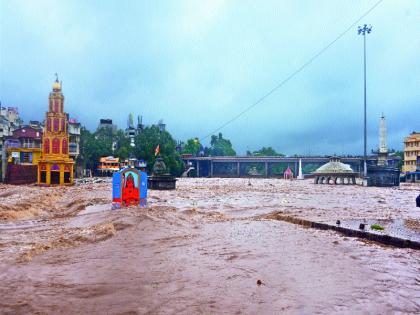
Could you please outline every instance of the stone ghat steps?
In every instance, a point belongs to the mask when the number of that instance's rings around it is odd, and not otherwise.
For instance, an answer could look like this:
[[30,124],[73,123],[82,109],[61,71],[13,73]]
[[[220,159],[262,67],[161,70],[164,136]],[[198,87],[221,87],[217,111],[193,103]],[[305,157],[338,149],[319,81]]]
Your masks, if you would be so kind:
[[389,235],[376,233],[369,231],[365,230],[361,230],[323,222],[317,222],[286,215],[277,213],[269,216],[270,220],[271,219],[288,222],[310,228],[313,228],[323,230],[333,230],[350,237],[356,237],[365,239],[383,244],[400,248],[409,248],[419,250],[420,248],[420,242],[416,240]]

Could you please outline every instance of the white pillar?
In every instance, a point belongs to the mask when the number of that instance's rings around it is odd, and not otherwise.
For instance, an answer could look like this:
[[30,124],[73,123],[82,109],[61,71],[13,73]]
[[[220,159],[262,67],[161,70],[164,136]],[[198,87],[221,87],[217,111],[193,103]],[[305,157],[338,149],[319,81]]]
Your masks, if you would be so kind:
[[303,160],[299,159],[299,172],[298,179],[304,179],[304,176],[302,172],[302,161]]
[[384,115],[383,114],[380,120],[379,134],[379,138],[378,160],[377,164],[382,166],[386,166],[387,164],[388,151],[387,144],[387,132],[386,123]]

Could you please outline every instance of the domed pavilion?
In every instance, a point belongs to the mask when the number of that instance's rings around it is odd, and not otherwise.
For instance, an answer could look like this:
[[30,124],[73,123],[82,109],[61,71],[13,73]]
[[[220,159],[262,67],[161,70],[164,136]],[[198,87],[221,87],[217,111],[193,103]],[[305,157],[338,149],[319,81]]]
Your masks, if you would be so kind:
[[350,165],[342,163],[338,157],[334,156],[331,157],[329,162],[325,164],[320,167],[313,173],[315,175],[314,184],[356,184],[356,179],[357,173],[351,169]]

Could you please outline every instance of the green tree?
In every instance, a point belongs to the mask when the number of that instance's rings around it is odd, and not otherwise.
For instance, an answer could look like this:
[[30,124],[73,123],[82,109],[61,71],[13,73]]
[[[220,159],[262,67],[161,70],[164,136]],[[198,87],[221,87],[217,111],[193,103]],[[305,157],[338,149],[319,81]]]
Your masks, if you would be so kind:
[[111,128],[102,128],[92,133],[84,127],[81,127],[81,134],[80,146],[81,150],[81,159],[83,162],[84,168],[95,170],[99,163],[99,158],[106,156],[112,156],[118,157],[122,160],[127,159],[132,150],[129,139],[127,138],[122,130],[113,131]]
[[123,130],[117,130],[117,131],[113,136],[113,143],[115,144],[115,148],[114,155],[115,156],[120,158],[120,161],[124,160],[130,157],[130,154],[133,153],[133,149],[130,144],[130,140],[125,134]]
[[120,161],[128,158],[132,153],[136,158],[143,159],[147,162],[149,171],[151,171],[155,158],[155,149],[159,144],[160,148],[160,155],[163,159],[170,173],[177,176],[182,173],[184,166],[179,154],[176,150],[176,143],[168,131],[160,131],[158,127],[153,126],[147,127],[135,138],[135,147],[130,147],[130,140],[125,134],[123,130],[114,131],[109,128],[102,128],[92,133],[84,127],[81,128],[81,139],[80,143],[81,151],[81,159],[85,168],[96,170],[98,166],[100,157],[113,155],[120,158]]
[[275,151],[272,147],[264,147],[259,150],[253,152],[252,155],[255,156],[284,156],[284,154],[279,153]]
[[210,144],[211,146],[209,149],[209,155],[214,156],[235,156],[236,154],[235,150],[232,147],[230,140],[226,139],[223,138],[222,133],[221,134],[220,132],[218,136],[214,135],[211,136],[211,140]]
[[99,163],[100,157],[112,155],[112,135],[110,137],[107,131],[102,131],[98,133],[92,133],[88,131],[85,127],[81,127],[81,140],[80,144],[81,150],[81,159],[82,157],[84,167],[90,169],[96,169]]
[[148,166],[148,170],[151,171],[154,163],[156,159],[155,152],[156,147],[159,145],[160,149],[160,157],[162,157],[169,171],[173,175],[178,176],[182,173],[184,166],[179,154],[176,150],[176,142],[168,131],[160,131],[157,126],[152,126],[150,127],[146,127],[135,139],[135,147],[134,152],[137,158],[145,160]]
[[183,148],[182,150],[182,154],[192,154],[193,156],[197,156],[199,153],[201,147],[201,143],[200,143],[198,138],[193,138],[195,139],[188,139],[186,144]]

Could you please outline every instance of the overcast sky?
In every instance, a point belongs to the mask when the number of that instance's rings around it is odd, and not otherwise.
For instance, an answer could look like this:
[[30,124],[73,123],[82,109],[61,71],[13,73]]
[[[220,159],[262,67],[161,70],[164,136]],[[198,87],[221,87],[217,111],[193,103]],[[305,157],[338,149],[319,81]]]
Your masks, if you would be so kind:
[[[330,0],[280,1],[180,1],[16,1],[0,0],[0,59],[0,99],[3,106],[18,106],[24,120],[43,120],[55,71],[63,83],[66,111],[89,129],[95,129],[100,118],[111,118],[121,128],[125,128],[128,114],[142,115],[145,125],[163,119],[175,139],[202,138],[248,107],[293,72],[334,39],[378,1],[355,0],[343,1]],[[268,145],[285,154],[358,154],[363,152],[363,39],[354,27],[311,64],[267,98],[238,119],[221,130],[224,136],[230,139],[239,155]],[[358,24],[372,24],[374,30],[367,36],[368,150],[378,147],[378,124],[382,111],[387,118],[389,147],[401,150],[403,138],[414,130],[420,131],[420,0],[385,0]]]

